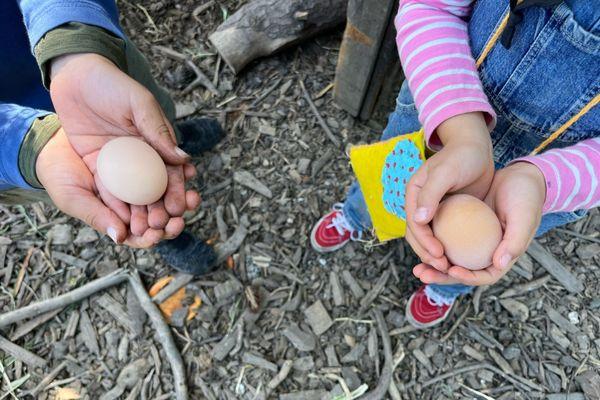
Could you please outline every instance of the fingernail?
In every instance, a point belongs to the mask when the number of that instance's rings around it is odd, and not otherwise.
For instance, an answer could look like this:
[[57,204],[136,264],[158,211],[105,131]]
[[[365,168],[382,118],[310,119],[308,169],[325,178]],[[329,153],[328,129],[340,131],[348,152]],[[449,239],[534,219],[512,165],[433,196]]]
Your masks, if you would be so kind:
[[179,147],[175,147],[175,153],[179,156],[183,158],[188,158],[191,156]]
[[501,256],[500,261],[500,267],[502,268],[506,268],[509,264],[511,262],[512,258],[509,254],[504,254],[506,255]]
[[118,244],[117,235],[117,231],[113,227],[109,227],[108,229],[107,227],[107,235],[112,239],[114,243]]
[[428,210],[425,208],[421,207],[416,210],[414,217],[414,221],[416,222],[420,222],[425,221],[428,215]]

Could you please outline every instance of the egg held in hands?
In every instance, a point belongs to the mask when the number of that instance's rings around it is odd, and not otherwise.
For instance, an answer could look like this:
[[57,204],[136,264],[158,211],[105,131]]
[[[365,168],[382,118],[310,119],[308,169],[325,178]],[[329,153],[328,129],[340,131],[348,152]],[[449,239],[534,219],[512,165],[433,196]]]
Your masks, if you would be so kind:
[[479,270],[492,265],[492,257],[502,238],[502,227],[496,215],[490,207],[482,201],[472,196],[463,194],[456,194],[448,197],[441,202],[432,222],[433,235],[443,244],[445,254],[451,264],[473,270]]
[[97,160],[97,170],[100,180],[106,189],[116,198],[132,205],[149,205],[159,200],[166,191],[168,179],[166,167],[160,155],[147,143],[139,139],[131,137],[121,137],[107,142],[100,151]]

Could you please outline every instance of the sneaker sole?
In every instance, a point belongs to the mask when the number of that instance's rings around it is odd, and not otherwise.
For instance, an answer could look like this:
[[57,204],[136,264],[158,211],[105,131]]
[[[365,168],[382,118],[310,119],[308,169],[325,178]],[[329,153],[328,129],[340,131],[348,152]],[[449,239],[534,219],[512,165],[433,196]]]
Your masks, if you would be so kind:
[[427,323],[422,323],[415,320],[410,309],[410,305],[415,295],[414,292],[409,299],[406,305],[405,310],[405,315],[408,322],[413,326],[418,329],[427,329],[442,323],[448,316],[454,306],[454,304],[449,308],[447,313],[443,318]]
[[346,245],[350,241],[348,240],[337,245],[329,247],[325,247],[321,246],[317,243],[315,238],[317,229],[323,221],[322,217],[314,226],[312,230],[311,229],[310,242],[312,247],[316,252],[324,254],[334,252],[340,249]]

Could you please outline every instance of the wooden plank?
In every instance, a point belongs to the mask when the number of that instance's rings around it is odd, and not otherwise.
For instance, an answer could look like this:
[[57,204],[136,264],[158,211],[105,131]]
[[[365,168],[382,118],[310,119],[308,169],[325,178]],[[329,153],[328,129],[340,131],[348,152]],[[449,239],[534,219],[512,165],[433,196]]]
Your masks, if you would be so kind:
[[369,84],[362,103],[359,117],[362,121],[369,119],[377,106],[380,96],[388,92],[396,92],[398,89],[397,84],[403,76],[396,44],[396,29],[394,23],[394,19],[398,11],[399,2],[393,2],[393,6],[387,21],[385,31]]
[[534,240],[528,248],[527,253],[545,269],[567,290],[572,293],[580,293],[584,288],[583,284],[579,281],[575,275],[569,271],[548,251],[538,242]]
[[384,37],[388,28],[390,18],[395,6],[396,0],[350,0],[348,6],[348,18],[343,40],[340,50],[336,74],[334,97],[336,102],[352,115],[356,117],[360,115],[362,105],[367,94]]

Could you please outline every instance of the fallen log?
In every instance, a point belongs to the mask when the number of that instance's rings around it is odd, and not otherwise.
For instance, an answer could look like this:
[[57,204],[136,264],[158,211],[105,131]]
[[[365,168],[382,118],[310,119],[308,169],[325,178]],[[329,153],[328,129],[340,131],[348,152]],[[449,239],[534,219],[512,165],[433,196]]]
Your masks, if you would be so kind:
[[347,0],[254,0],[243,6],[218,27],[216,31],[208,37],[222,58],[237,75],[248,63],[260,57],[266,56],[297,43],[344,22],[346,18]]

